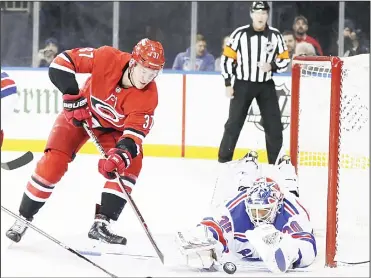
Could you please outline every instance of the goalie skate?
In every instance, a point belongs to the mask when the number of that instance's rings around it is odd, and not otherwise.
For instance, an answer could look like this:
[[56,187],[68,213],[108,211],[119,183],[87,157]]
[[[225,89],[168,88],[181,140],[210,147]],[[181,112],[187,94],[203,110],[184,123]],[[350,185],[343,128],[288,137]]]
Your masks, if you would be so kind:
[[[6,236],[11,240],[14,242],[18,243],[21,240],[28,228],[26,224],[19,220],[16,220],[15,222],[10,229],[6,232]],[[21,218],[31,222],[33,220],[31,219],[27,219],[21,216]]]
[[287,155],[283,155],[279,160],[278,162],[279,168],[283,173],[285,173],[286,178],[285,181],[285,187],[292,193],[296,196],[299,197],[299,189],[297,185],[297,177],[295,169],[296,168],[292,165],[290,157]]
[[128,240],[124,237],[115,234],[110,230],[109,223],[110,225],[109,220],[106,216],[100,214],[96,215],[95,221],[90,230],[87,236],[91,239],[97,240],[105,243],[114,244],[126,245],[127,241]]

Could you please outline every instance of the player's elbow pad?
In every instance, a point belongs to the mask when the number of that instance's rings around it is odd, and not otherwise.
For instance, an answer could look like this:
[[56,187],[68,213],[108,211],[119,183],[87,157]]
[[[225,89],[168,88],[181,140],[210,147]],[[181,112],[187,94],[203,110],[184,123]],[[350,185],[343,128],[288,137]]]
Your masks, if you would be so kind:
[[128,151],[131,155],[132,158],[135,158],[138,154],[139,152],[138,147],[134,140],[131,138],[126,137],[122,139],[116,144],[116,148],[119,148]]
[[55,68],[49,67],[49,71],[48,71],[51,82],[64,94],[76,95],[79,94],[79,89],[78,84],[73,73],[66,72]]

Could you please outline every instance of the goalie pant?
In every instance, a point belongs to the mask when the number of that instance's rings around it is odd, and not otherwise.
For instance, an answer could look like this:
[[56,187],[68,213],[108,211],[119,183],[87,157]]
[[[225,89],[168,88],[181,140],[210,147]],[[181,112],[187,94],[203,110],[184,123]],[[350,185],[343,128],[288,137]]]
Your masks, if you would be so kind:
[[[246,235],[248,231],[256,229],[247,214],[244,200],[246,197],[246,189],[229,201],[217,212],[215,217],[207,217],[202,220],[200,225],[206,226],[212,237],[216,240],[218,245],[216,249],[222,250],[222,254],[232,253],[238,258],[245,261],[252,260],[257,260],[261,257]],[[279,210],[277,217],[274,223],[274,227],[279,231],[290,235],[292,239],[291,244],[293,248],[297,250],[296,260],[292,263],[292,268],[303,268],[312,264],[317,254],[316,242],[308,213],[297,197],[291,193],[286,193],[283,204]]]

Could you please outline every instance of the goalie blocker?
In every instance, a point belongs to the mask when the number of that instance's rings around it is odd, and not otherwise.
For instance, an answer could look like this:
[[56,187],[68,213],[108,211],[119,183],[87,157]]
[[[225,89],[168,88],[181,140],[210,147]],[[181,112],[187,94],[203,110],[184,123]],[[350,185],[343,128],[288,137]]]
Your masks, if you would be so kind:
[[230,254],[241,260],[242,265],[251,261],[261,260],[272,273],[284,273],[290,269],[307,267],[312,264],[317,254],[316,242],[308,213],[297,196],[298,191],[295,171],[288,156],[283,156],[279,161],[278,166],[274,166],[270,178],[260,174],[260,167],[249,167],[251,163],[257,164],[257,159],[255,151],[253,156],[248,154],[241,162],[241,175],[246,175],[237,185],[230,184],[225,186],[236,186],[236,195],[216,210],[214,216],[204,218],[197,226],[186,231],[181,231],[177,233],[176,237],[180,251],[186,259],[186,264],[192,268],[215,270],[215,265],[220,265]]

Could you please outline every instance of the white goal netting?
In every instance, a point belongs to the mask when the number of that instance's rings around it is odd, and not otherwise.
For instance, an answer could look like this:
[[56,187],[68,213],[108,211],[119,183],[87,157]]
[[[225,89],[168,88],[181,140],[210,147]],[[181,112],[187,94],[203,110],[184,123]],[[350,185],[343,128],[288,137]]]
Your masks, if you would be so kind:
[[[370,211],[369,196],[369,100],[369,54],[342,59],[343,65],[341,80],[331,79],[332,69],[330,61],[296,61],[301,64],[300,77],[299,100],[298,161],[298,170],[299,182],[308,184],[301,193],[302,196],[311,196],[310,205],[312,221],[317,232],[326,235],[327,207],[329,200],[327,195],[328,181],[328,169],[333,166],[328,164],[329,155],[337,146],[329,146],[329,138],[336,136],[340,139],[339,154],[337,158],[338,166],[334,173],[337,177],[337,224],[329,229],[336,229],[336,250],[334,259],[338,262],[355,263],[369,261],[369,215]],[[330,109],[337,109],[330,102],[332,91],[331,81],[333,85],[340,84],[341,93],[340,102],[340,108],[337,112],[340,119],[340,126],[333,126],[330,134]],[[339,134],[333,132],[337,127]]]

